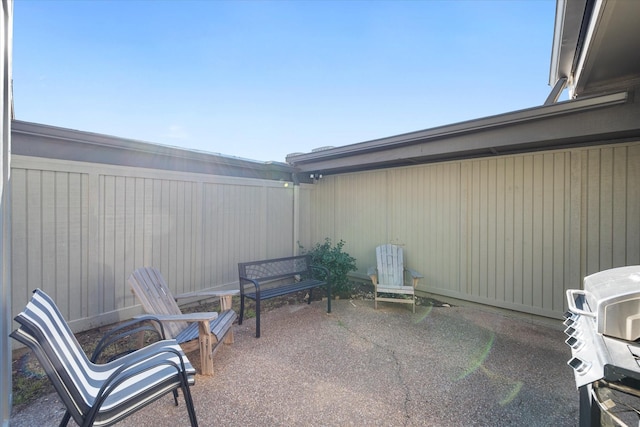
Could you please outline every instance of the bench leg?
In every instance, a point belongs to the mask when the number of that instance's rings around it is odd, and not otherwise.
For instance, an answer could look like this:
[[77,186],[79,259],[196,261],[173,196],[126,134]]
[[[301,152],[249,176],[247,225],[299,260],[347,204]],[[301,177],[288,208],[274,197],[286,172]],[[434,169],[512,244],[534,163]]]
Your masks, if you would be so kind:
[[256,307],[256,338],[260,338],[260,300],[259,296],[257,297],[255,301]]
[[313,289],[314,288],[309,289],[309,293],[308,304],[310,304],[312,299],[312,295]]
[[201,367],[202,375],[206,375],[210,376],[214,374],[212,354],[212,343],[213,345],[212,335],[210,331],[209,321],[199,321],[199,344]]

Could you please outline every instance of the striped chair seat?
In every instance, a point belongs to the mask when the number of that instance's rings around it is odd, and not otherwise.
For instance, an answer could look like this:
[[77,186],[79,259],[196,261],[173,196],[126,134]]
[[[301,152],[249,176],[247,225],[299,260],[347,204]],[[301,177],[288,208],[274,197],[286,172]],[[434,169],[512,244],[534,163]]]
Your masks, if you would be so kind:
[[176,340],[161,340],[105,364],[95,364],[88,359],[52,299],[41,290],[36,290],[27,306],[15,319],[21,326],[11,333],[11,337],[26,345],[34,352],[67,408],[67,414],[60,425],[65,425],[71,415],[79,426],[107,426],[115,423],[167,393],[182,389],[192,427],[196,426],[197,422],[189,387],[194,384],[195,372]]

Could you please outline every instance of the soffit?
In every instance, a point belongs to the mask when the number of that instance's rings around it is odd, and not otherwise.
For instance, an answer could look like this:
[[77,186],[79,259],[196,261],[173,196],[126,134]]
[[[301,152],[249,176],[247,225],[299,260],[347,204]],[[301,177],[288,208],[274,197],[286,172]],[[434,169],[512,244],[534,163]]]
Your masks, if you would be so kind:
[[308,153],[295,154],[287,156],[287,162],[292,165],[300,172],[330,174],[476,157],[491,156],[560,148],[578,145],[618,142],[627,139],[640,137],[640,103],[635,102],[634,92],[621,92],[569,101],[509,113],[396,136]]
[[558,0],[554,33],[554,45],[552,51],[550,82],[553,86],[558,79],[567,77],[569,81],[570,97],[575,98],[592,94],[627,88],[636,84],[640,77],[640,24],[640,1],[628,0]]

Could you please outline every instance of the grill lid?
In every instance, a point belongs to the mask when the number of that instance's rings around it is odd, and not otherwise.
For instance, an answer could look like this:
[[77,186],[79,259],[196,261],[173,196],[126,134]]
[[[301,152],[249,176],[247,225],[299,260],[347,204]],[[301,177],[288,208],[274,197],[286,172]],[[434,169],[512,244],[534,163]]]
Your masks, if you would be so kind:
[[[570,311],[581,315],[595,318],[598,333],[607,336],[628,341],[635,341],[640,339],[640,266],[630,266],[606,270],[584,277],[584,290],[571,290],[567,291]],[[582,301],[582,308],[576,307],[576,301]]]

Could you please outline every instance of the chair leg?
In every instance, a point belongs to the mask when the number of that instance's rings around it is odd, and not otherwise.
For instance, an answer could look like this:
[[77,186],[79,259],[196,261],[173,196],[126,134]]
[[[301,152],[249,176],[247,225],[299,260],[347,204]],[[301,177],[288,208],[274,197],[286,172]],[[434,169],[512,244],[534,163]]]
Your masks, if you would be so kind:
[[234,343],[234,336],[233,331],[231,326],[224,338],[224,344],[225,344],[229,345]]
[[66,427],[71,417],[71,415],[69,411],[67,410],[64,415],[59,425],[59,427]]
[[212,346],[214,337],[211,333],[209,323],[208,321],[198,322],[199,333],[198,337],[201,363],[201,374],[210,376],[214,375],[214,369],[212,357]]
[[240,302],[240,313],[238,325],[242,325],[244,314],[245,299],[244,295],[241,295]]
[[191,427],[198,427],[197,419],[193,402],[192,396],[190,392],[190,389],[186,375],[183,371],[181,374],[181,386],[183,393],[189,416]]

